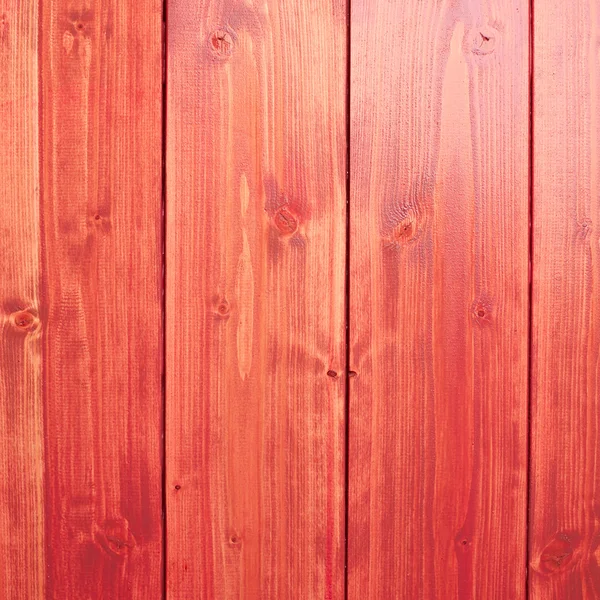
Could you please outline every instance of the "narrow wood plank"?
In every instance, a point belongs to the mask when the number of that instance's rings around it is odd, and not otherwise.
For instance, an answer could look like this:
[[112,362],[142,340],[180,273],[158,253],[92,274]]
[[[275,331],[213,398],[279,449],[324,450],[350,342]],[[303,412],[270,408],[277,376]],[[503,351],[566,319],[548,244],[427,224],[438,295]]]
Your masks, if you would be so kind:
[[168,597],[181,599],[276,598],[341,598],[343,594],[345,174],[346,6],[344,0],[254,0],[170,0],[168,7],[167,202],[167,461]]
[[162,6],[160,0],[49,0],[42,2],[41,56],[42,68],[42,167],[44,375],[46,507],[46,551],[48,598],[161,598],[161,424],[162,420],[161,377],[161,77]]
[[8,599],[44,598],[44,592],[43,423],[40,309],[40,251],[38,109],[38,3],[0,0],[0,288],[1,292],[0,343],[0,501],[0,597]]
[[600,267],[600,125],[600,7],[596,0],[574,0],[566,4],[557,0],[537,0],[534,13],[534,125],[533,264],[531,526],[530,546],[531,566],[530,598],[547,600],[569,598],[600,598]]
[[524,598],[525,591],[527,420],[528,256],[528,6],[526,1],[353,0],[351,20],[351,211],[350,366],[358,375],[350,380],[349,598]]

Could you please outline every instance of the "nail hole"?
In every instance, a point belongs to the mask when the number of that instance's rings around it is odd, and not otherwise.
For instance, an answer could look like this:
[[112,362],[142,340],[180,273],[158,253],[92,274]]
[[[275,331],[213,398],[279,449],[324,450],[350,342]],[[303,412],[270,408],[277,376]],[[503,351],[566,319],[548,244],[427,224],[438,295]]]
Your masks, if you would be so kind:
[[174,487],[176,491],[179,491],[181,488],[181,486],[179,485],[175,485]]

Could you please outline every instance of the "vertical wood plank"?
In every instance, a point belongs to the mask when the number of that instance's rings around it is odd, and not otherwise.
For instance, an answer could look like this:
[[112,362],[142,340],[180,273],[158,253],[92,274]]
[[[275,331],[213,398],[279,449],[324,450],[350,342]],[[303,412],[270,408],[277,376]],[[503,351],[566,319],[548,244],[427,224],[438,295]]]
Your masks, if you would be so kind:
[[161,598],[161,513],[161,191],[162,3],[158,0],[45,0],[42,4],[41,38],[42,86],[42,169],[44,373],[47,585],[49,598]]
[[0,495],[0,597],[8,599],[44,598],[44,593],[43,422],[41,351],[40,304],[39,152],[38,141],[38,3],[0,0],[0,287],[1,291],[0,344]]
[[531,568],[530,597],[542,600],[569,598],[600,598],[600,370],[600,187],[600,7],[595,0],[574,0],[568,3],[551,0],[537,0],[534,12],[534,63],[533,264],[531,524],[530,546]]
[[358,375],[350,379],[349,522],[349,598],[524,598],[525,592],[527,421],[528,276],[528,45],[529,9],[526,0],[415,0],[393,1],[353,0],[351,19],[351,209],[350,366]]
[[276,598],[340,598],[343,594],[344,391],[345,156],[346,6],[343,0],[278,1],[274,0],[171,0],[168,5],[167,132],[167,461],[168,597],[181,599]]

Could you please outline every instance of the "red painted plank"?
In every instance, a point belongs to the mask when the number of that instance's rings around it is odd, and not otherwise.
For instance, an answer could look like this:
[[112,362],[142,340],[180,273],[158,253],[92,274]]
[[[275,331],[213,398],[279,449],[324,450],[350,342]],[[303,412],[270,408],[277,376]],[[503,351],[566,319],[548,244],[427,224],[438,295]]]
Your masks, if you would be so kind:
[[547,600],[568,598],[587,599],[600,597],[600,468],[600,317],[600,204],[598,200],[600,169],[600,7],[595,0],[576,0],[566,3],[555,0],[535,1],[534,22],[534,129],[533,251],[531,528],[530,543],[531,571],[530,598]]
[[0,0],[0,318],[0,554],[0,597],[7,600],[44,597],[45,572],[44,567],[42,384],[40,310],[39,154],[38,147],[38,3]]
[[341,598],[343,594],[344,400],[344,350],[346,9],[345,1],[170,0],[168,7],[167,210],[167,445],[168,597],[174,599],[279,598]]
[[45,533],[47,598],[161,598],[161,515],[161,225],[161,2],[156,0],[48,0],[41,3],[41,147],[42,292],[45,489]]
[[351,207],[350,366],[358,375],[350,380],[349,515],[349,598],[524,598],[525,592],[527,428],[528,250],[528,48],[529,8],[525,0],[439,2],[435,0],[353,0],[351,18]]

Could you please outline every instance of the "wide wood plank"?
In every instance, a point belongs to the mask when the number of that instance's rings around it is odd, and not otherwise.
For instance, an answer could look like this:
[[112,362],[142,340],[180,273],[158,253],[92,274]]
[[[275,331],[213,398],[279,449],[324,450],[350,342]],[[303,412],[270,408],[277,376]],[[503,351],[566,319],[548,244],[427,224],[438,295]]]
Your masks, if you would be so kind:
[[545,600],[571,598],[583,599],[600,598],[600,196],[600,6],[596,0],[576,0],[566,3],[555,0],[535,1],[534,22],[534,72],[533,256],[531,512],[530,556],[531,560],[531,598]]
[[166,305],[167,367],[167,597],[180,599],[277,598],[341,598],[343,594],[344,390],[345,155],[346,7],[344,0],[200,0],[168,1]]
[[351,20],[350,368],[357,373],[350,381],[349,518],[349,598],[515,598],[525,597],[527,426],[528,269],[528,46],[529,8],[526,1],[353,0]]
[[161,598],[161,470],[161,351],[161,75],[162,3],[158,0],[45,0],[41,3],[42,184],[41,216],[43,229],[42,270],[43,377],[45,420],[45,539],[47,574],[48,598]]
[[7,599],[43,598],[45,590],[43,496],[43,422],[40,305],[39,149],[38,134],[38,3],[0,0],[0,292],[1,296],[0,339],[0,496],[0,597]]

